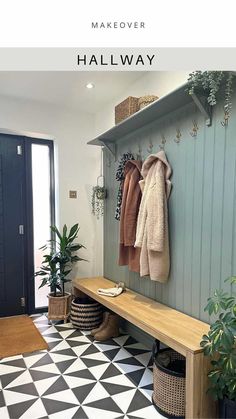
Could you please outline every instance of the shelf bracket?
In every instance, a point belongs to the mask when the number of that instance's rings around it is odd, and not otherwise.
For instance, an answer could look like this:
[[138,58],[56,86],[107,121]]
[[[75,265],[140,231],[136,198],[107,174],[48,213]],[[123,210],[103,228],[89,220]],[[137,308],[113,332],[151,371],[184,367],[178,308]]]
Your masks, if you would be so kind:
[[202,100],[196,93],[192,93],[191,96],[194,102],[198,108],[205,118],[206,120],[206,124],[207,126],[211,126],[212,120],[212,110],[210,105],[208,104],[207,104],[206,100]]
[[104,146],[116,159],[116,144],[112,143],[113,142],[104,141],[100,140],[100,141],[103,147]]

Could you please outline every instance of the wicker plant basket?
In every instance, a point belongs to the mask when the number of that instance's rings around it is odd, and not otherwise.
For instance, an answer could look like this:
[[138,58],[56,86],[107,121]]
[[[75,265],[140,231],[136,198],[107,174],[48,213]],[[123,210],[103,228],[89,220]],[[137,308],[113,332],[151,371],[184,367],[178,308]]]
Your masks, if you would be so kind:
[[101,324],[102,320],[102,314],[103,312],[101,304],[95,301],[88,297],[86,298],[77,298],[72,301],[71,306],[71,312],[70,319],[73,325],[77,328],[84,330],[91,330],[97,327]]
[[119,123],[139,110],[139,106],[138,101],[139,103],[139,98],[129,96],[128,98],[127,98],[115,107],[115,124],[117,124]]
[[184,418],[185,416],[185,358],[180,354],[169,348],[159,349],[159,343],[156,341],[154,345],[153,356],[153,402],[159,413],[168,418]]
[[158,99],[158,96],[152,95],[148,95],[140,97],[138,101],[139,109],[141,109]]
[[67,293],[66,292],[64,296],[60,296],[54,297],[52,293],[51,292],[48,296],[49,303],[48,308],[48,320],[64,320],[64,324],[67,321],[70,314],[71,293]]

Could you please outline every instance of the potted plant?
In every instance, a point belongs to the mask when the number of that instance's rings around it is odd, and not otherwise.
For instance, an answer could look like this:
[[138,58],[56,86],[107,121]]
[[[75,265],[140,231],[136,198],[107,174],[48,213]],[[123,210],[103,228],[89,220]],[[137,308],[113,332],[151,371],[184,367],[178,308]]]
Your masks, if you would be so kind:
[[81,258],[75,253],[85,246],[79,243],[75,243],[75,241],[78,236],[79,229],[78,224],[74,224],[68,232],[68,230],[65,224],[61,234],[55,225],[50,227],[53,234],[53,238],[40,248],[44,251],[48,251],[43,257],[43,261],[39,270],[35,274],[36,277],[40,277],[42,281],[39,288],[48,285],[51,291],[48,295],[49,302],[48,311],[48,320],[56,320],[63,319],[66,323],[70,312],[70,306],[71,294],[65,291],[65,284],[71,280],[68,277],[72,269],[73,264],[84,259]]
[[[100,216],[103,216],[104,210],[104,201],[106,197],[106,190],[104,184],[104,177],[103,175],[99,175],[97,179],[97,185],[93,187],[92,194],[92,198],[91,202],[92,206],[92,214],[97,216],[97,220],[98,218],[99,220]],[[102,186],[99,185],[99,179],[102,179]]]
[[[210,385],[209,391],[215,400],[219,400],[219,408],[220,418],[236,418],[236,297],[222,290],[215,290],[213,297],[208,298],[208,302],[205,309],[214,319],[211,323],[209,333],[203,336],[201,344],[204,350],[204,354],[210,358],[212,368],[208,374]],[[226,280],[236,285],[236,277],[231,277]]]
[[189,74],[188,83],[188,87],[187,89],[189,94],[192,94],[196,92],[203,91],[207,94],[207,101],[210,106],[215,106],[220,98],[224,95],[224,121],[222,121],[222,126],[227,126],[231,111],[232,105],[233,81],[235,77],[235,73],[228,71],[195,71]]

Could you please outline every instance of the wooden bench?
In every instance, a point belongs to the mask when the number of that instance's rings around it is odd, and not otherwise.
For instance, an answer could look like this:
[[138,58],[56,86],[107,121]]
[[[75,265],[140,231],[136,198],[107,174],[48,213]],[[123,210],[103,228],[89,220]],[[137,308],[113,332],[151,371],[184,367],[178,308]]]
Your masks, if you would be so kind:
[[119,296],[114,298],[100,295],[97,294],[97,289],[114,287],[115,283],[103,277],[94,277],[90,278],[75,279],[73,282],[74,292],[76,296],[88,295],[103,305],[127,320],[163,343],[172,348],[186,357],[186,418],[216,418],[216,405],[206,393],[208,385],[207,373],[209,368],[209,363],[208,358],[204,357],[200,343],[202,335],[208,332],[209,328],[208,324],[193,318],[167,306],[150,299],[128,289]]

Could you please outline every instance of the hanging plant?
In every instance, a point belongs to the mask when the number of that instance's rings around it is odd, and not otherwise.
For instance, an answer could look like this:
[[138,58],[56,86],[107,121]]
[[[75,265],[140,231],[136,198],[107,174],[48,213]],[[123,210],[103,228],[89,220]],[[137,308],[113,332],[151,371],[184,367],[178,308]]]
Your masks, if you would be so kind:
[[218,100],[222,98],[222,90],[224,93],[224,121],[222,121],[222,125],[225,126],[228,124],[228,120],[230,116],[232,105],[233,81],[235,76],[232,72],[220,71],[195,71],[190,74],[188,80],[188,86],[187,90],[190,95],[200,90],[204,90],[207,94],[207,100],[210,106],[214,106],[217,104]]
[[[91,202],[92,208],[92,213],[94,216],[95,214],[98,220],[104,213],[104,201],[106,197],[106,190],[104,186],[104,176],[101,174],[97,179],[97,185],[93,187],[92,194],[92,198]],[[101,179],[102,181],[102,186],[99,185],[99,180]]]
[[95,186],[94,188],[93,186],[92,199],[91,203],[92,205],[92,213],[94,216],[95,214],[98,220],[104,213],[104,200],[106,196],[106,191],[104,186]]

